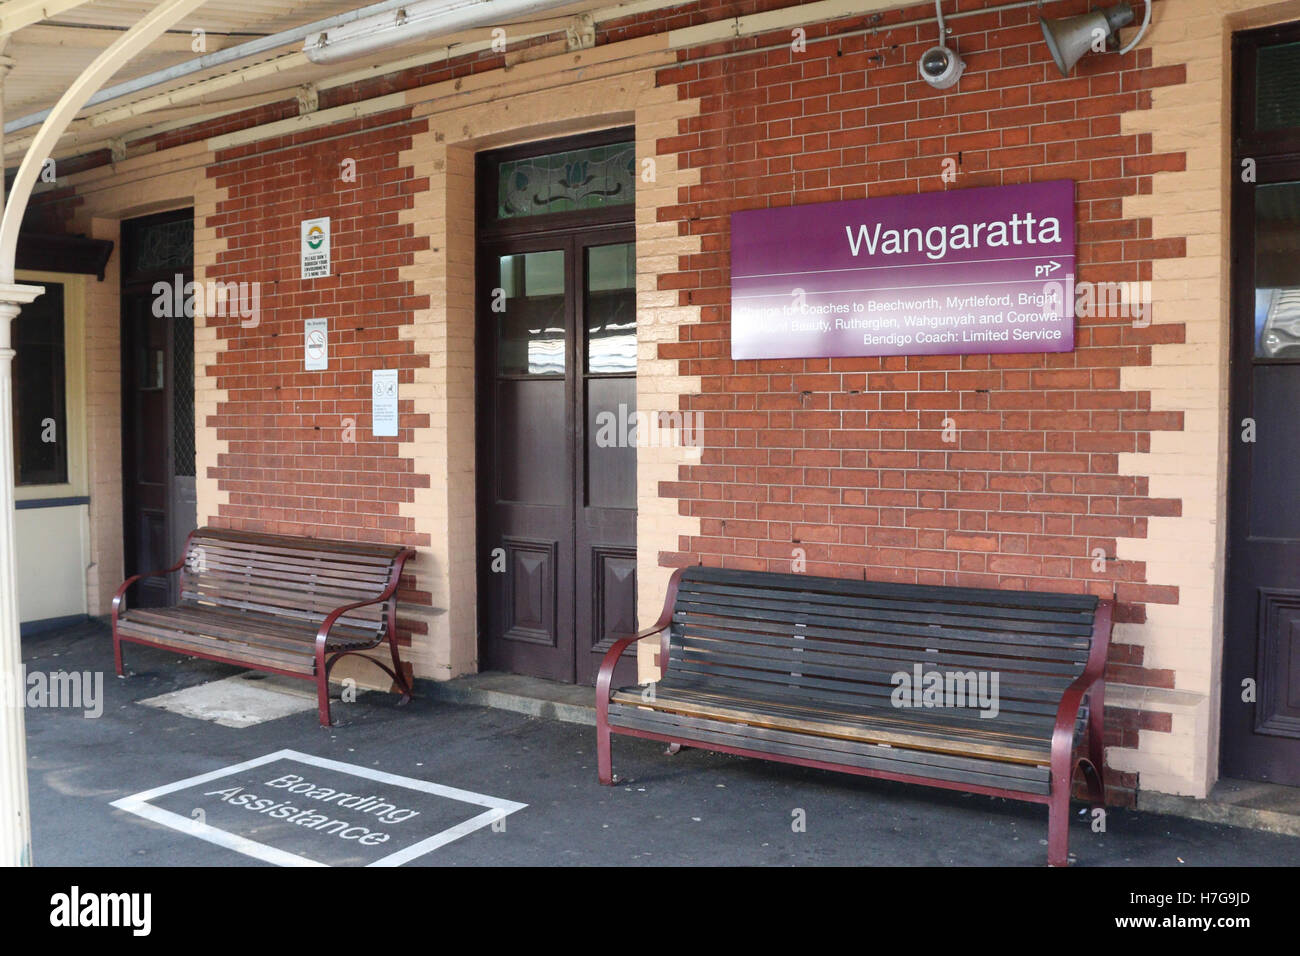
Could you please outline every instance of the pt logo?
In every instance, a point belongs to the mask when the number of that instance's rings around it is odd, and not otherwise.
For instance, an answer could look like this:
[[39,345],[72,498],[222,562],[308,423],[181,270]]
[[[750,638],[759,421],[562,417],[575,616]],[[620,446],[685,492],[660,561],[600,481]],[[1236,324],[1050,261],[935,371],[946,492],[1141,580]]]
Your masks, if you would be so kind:
[[308,231],[306,241],[310,249],[315,250],[320,249],[324,241],[324,232],[319,225],[312,225]]

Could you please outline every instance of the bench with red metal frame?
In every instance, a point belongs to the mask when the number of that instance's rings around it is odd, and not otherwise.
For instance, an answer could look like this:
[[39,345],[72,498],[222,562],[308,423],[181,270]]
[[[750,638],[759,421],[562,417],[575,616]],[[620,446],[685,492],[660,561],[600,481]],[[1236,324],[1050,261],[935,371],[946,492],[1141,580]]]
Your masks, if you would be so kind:
[[[1069,800],[1074,773],[1082,768],[1093,805],[1104,806],[1103,751],[1104,669],[1111,631],[1112,601],[1087,595],[896,584],[702,567],[681,568],[672,575],[662,616],[653,628],[619,639],[605,655],[596,684],[598,778],[611,785],[611,732],[739,755],[1046,804],[1049,809],[1048,863],[1068,863]],[[611,690],[615,662],[637,640],[660,635],[656,662],[662,673],[651,692],[639,687]],[[934,707],[901,691],[920,666],[924,683],[937,672],[951,692]],[[996,689],[996,716],[982,717],[961,695],[977,691],[982,676],[986,690]]]
[[[402,668],[396,642],[396,593],[405,563],[416,552],[400,547],[202,528],[188,536],[184,555],[173,567],[153,574],[132,576],[117,590],[111,606],[116,673],[123,677],[121,643],[127,641],[155,646],[188,655],[314,681],[316,685],[321,725],[330,726],[328,682],[330,669],[345,655],[360,654],[389,674],[406,704],[413,692]],[[137,580],[181,572],[180,601],[174,607],[124,609],[125,594]],[[386,641],[391,653],[392,667],[364,653]]]

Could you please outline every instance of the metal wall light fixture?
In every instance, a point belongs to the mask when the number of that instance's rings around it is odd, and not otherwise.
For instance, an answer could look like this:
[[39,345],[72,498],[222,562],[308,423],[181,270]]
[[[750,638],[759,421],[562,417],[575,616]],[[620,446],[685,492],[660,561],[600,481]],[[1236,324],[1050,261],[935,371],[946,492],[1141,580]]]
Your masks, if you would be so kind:
[[965,68],[965,63],[955,51],[946,45],[948,29],[945,24],[941,6],[941,0],[936,0],[935,5],[939,31],[939,44],[926,50],[918,62],[918,72],[923,80],[937,89],[948,89],[958,82]]
[[1151,0],[1145,0],[1145,11],[1142,24],[1137,34],[1128,44],[1117,50],[1119,29],[1134,22],[1134,11],[1128,3],[1122,3],[1076,16],[1054,19],[1039,18],[1046,43],[1062,76],[1068,75],[1078,60],[1090,52],[1117,52],[1122,55],[1134,49],[1144,36],[1151,19]]

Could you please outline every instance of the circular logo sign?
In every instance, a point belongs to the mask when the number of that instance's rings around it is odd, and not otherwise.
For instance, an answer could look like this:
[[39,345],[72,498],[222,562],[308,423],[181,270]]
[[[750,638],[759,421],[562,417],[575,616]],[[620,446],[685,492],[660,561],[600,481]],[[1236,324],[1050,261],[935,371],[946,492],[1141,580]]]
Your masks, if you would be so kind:
[[308,353],[312,358],[317,359],[323,357],[326,343],[325,340],[325,334],[319,330],[314,329],[308,333],[307,344],[307,349]]

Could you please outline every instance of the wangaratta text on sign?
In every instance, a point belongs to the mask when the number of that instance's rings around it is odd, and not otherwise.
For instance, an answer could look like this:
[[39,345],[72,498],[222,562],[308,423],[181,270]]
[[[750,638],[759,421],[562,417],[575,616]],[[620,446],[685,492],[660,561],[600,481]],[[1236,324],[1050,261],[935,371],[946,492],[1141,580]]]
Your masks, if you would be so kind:
[[1074,302],[1066,287],[1075,270],[1073,181],[1056,181],[744,211],[731,216],[732,272],[732,358],[738,359],[1071,351],[1074,344]]

